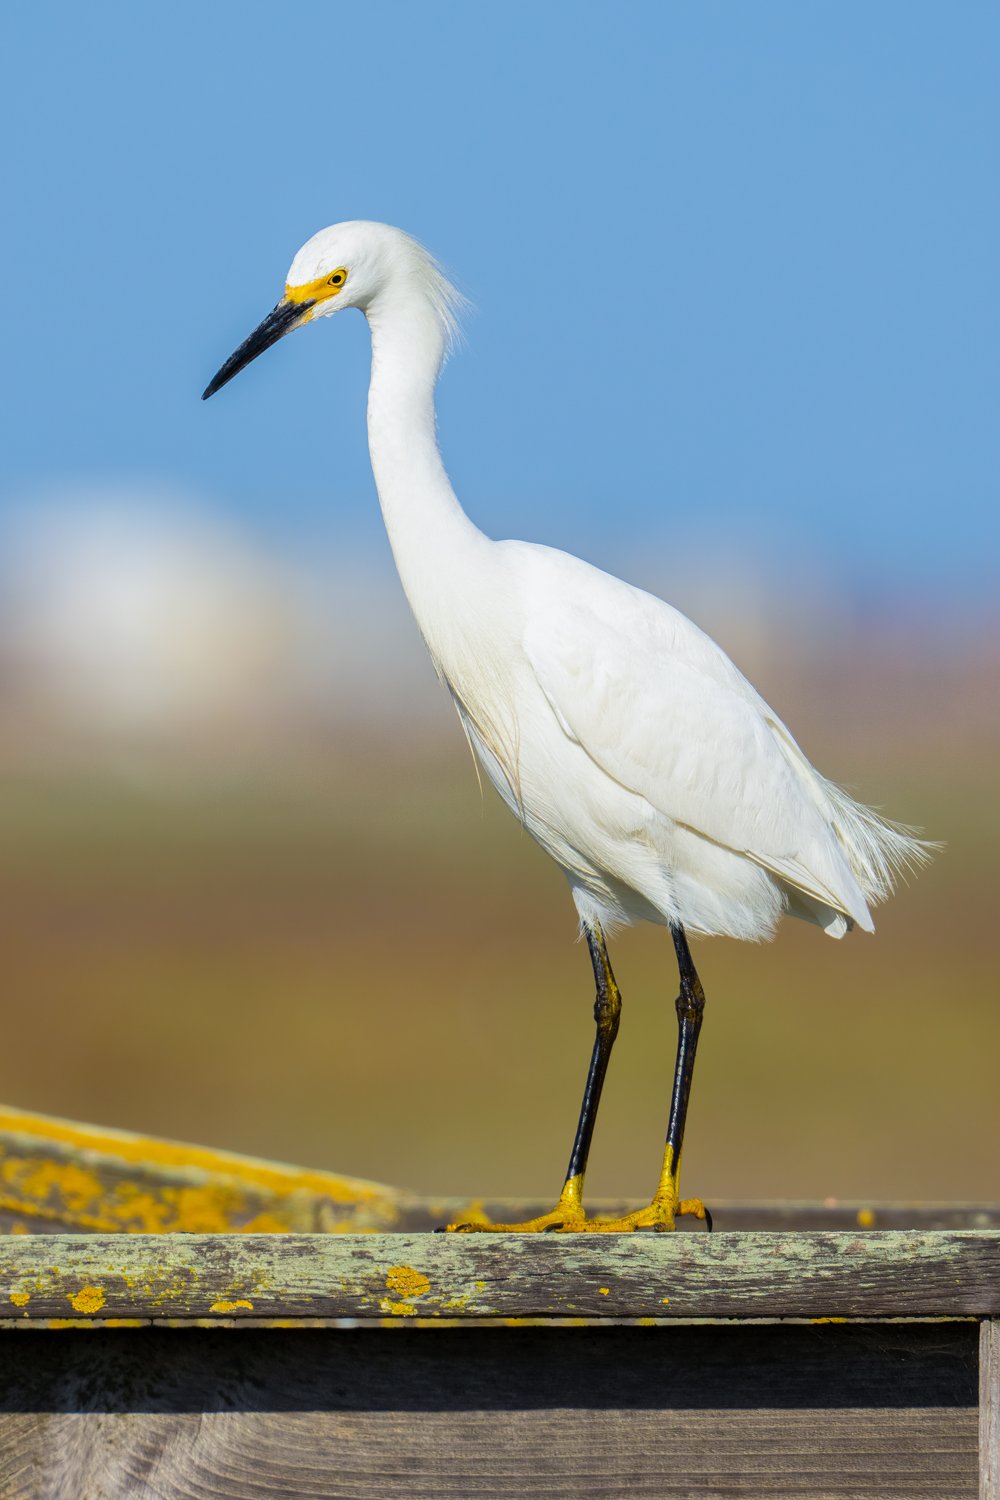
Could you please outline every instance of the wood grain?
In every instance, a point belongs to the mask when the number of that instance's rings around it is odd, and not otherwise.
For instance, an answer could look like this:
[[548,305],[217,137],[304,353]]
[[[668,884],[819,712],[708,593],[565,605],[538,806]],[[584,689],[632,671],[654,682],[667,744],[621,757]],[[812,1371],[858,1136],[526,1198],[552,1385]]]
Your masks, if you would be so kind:
[[972,1500],[976,1493],[976,1326],[958,1325],[447,1330],[401,1336],[389,1331],[201,1330],[7,1335],[7,1358],[0,1363],[0,1494],[11,1500],[135,1496],[142,1500],[272,1500],[276,1497],[504,1497],[766,1497]]
[[980,1500],[1000,1500],[1000,1319],[990,1318],[981,1323],[979,1350],[979,1402]]
[[0,1305],[26,1326],[67,1318],[236,1319],[583,1319],[587,1320],[791,1317],[820,1318],[1000,1316],[1000,1231],[865,1232],[849,1234],[584,1235],[222,1235],[18,1236],[0,1240]]
[[530,1413],[433,1415],[416,1421],[410,1416],[247,1415],[24,1418],[0,1428],[0,1491],[6,1500],[120,1500],[313,1500],[439,1500],[443,1496],[498,1500],[542,1496],[581,1500],[638,1495],[663,1500],[773,1500],[786,1496],[804,1500],[917,1500],[975,1500],[975,1418],[927,1409],[886,1419],[880,1413],[712,1413]]

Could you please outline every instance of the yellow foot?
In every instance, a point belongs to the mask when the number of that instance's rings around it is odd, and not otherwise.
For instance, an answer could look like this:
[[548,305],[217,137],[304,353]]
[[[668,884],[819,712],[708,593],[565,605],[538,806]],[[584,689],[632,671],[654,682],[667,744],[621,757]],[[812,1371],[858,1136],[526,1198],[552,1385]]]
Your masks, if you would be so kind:
[[455,1223],[446,1226],[446,1232],[481,1233],[526,1233],[549,1232],[574,1232],[589,1227],[582,1205],[576,1197],[561,1197],[552,1211],[527,1221],[516,1223],[495,1223],[487,1220]]
[[658,1196],[646,1207],[619,1218],[603,1219],[589,1219],[575,1227],[580,1230],[590,1232],[617,1233],[648,1229],[660,1232],[672,1232],[676,1227],[675,1218],[682,1216],[692,1216],[705,1221],[710,1232],[712,1226],[711,1215],[701,1200],[679,1200],[675,1198]]
[[588,1218],[578,1201],[561,1199],[553,1210],[530,1220],[518,1223],[462,1222],[446,1225],[446,1232],[479,1233],[526,1233],[549,1232],[567,1233],[582,1232],[619,1233],[648,1229],[663,1232],[674,1231],[676,1217],[692,1216],[705,1221],[710,1233],[712,1226],[711,1215],[701,1200],[679,1200],[668,1198],[655,1198],[647,1207],[618,1218]]

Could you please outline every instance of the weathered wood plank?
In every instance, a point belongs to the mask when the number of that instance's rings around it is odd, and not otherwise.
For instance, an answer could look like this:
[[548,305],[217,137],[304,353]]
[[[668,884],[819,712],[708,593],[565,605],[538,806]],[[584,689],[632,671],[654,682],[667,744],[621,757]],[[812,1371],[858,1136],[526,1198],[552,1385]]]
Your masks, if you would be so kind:
[[[1000,1205],[948,1203],[883,1203],[871,1200],[828,1200],[822,1201],[768,1200],[713,1200],[709,1202],[716,1232],[734,1232],[800,1230],[846,1231],[856,1229],[1000,1229]],[[474,1217],[467,1200],[400,1198],[399,1231],[429,1229]],[[496,1222],[518,1222],[549,1211],[551,1204],[533,1200],[486,1200],[470,1207]],[[637,1203],[618,1200],[592,1200],[587,1207],[597,1216],[615,1217],[641,1206]],[[678,1233],[704,1234],[704,1225],[693,1219],[678,1220]]]
[[890,1414],[875,1412],[623,1412],[607,1409],[588,1412],[419,1414],[218,1414],[165,1417],[143,1414],[106,1418],[72,1416],[12,1418],[0,1422],[0,1482],[5,1500],[80,1500],[80,1496],[125,1497],[131,1500],[435,1500],[521,1500],[541,1496],[585,1500],[644,1495],[649,1500],[839,1500],[975,1499],[975,1416],[934,1409]]
[[224,1500],[273,1500],[277,1497],[503,1497],[764,1497],[973,1500],[976,1493],[976,1327],[939,1326],[619,1329],[439,1330],[416,1339],[369,1331],[184,1332],[10,1334],[0,1373],[0,1491],[12,1500],[77,1500],[86,1493],[170,1500],[211,1495]]
[[[387,1188],[364,1195],[356,1179],[313,1173],[341,1186],[345,1197],[290,1182],[300,1174],[288,1167],[289,1184],[258,1188],[227,1172],[191,1167],[156,1168],[97,1159],[71,1148],[30,1147],[22,1141],[15,1154],[0,1133],[0,1170],[16,1190],[0,1191],[0,1234],[103,1233],[267,1233],[426,1232],[484,1214],[495,1222],[525,1221],[548,1210],[552,1204],[534,1200],[421,1198]],[[710,1206],[718,1232],[879,1229],[1000,1229],[1000,1206],[987,1204],[890,1204],[861,1200],[826,1202],[713,1200]],[[639,1205],[621,1200],[597,1200],[588,1205],[596,1215],[618,1217]],[[693,1220],[680,1220],[679,1234],[703,1234],[705,1226]],[[358,1197],[348,1200],[352,1185],[358,1185]]]
[[[896,1229],[1000,1229],[1000,1205],[948,1203],[883,1203],[871,1200],[779,1201],[743,1201],[721,1200],[710,1204],[716,1228],[719,1232],[765,1230],[774,1232],[787,1229],[838,1231],[858,1228],[887,1230]],[[700,1233],[703,1229],[692,1220],[680,1220],[681,1231]],[[608,1210],[597,1204],[599,1212],[621,1211],[634,1205],[616,1205]]]
[[[421,1198],[394,1188],[339,1174],[260,1160],[225,1151],[31,1113],[0,1104],[0,1233],[279,1233],[420,1231],[481,1214],[505,1222],[533,1217],[551,1205],[523,1201]],[[802,1229],[1000,1229],[1000,1204],[879,1204],[868,1202],[722,1202],[710,1204],[719,1231]],[[607,1201],[590,1204],[594,1211],[614,1216],[638,1205]],[[689,1221],[680,1221],[680,1233],[702,1232]]]
[[288,1318],[363,1319],[646,1318],[862,1317],[1000,1316],[1000,1232],[855,1232],[850,1234],[582,1235],[506,1236],[445,1235],[81,1236],[11,1237],[0,1241],[0,1305],[27,1325],[59,1318]]
[[394,1229],[399,1220],[399,1196],[391,1189],[364,1180],[263,1161],[218,1150],[30,1114],[0,1105],[0,1233],[76,1232],[81,1233],[333,1232]]
[[980,1500],[1000,1500],[1000,1319],[990,1318],[981,1323],[979,1350],[979,1439],[980,1461]]

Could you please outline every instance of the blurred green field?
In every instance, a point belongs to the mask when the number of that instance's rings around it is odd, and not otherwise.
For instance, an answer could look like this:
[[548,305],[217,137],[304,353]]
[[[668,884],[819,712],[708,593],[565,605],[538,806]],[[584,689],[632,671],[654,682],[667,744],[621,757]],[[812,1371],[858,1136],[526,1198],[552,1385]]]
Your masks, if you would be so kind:
[[[9,1008],[0,1065],[0,1098],[19,1106],[348,1172],[431,1193],[552,1196],[561,1182],[591,1043],[591,972],[563,879],[476,779],[458,735],[412,748],[406,765],[370,753],[232,776],[7,771],[0,789],[0,916]],[[876,785],[869,773],[860,791],[948,842],[947,852],[879,914],[879,933],[835,943],[800,923],[786,922],[775,944],[755,948],[720,939],[696,944],[709,1002],[690,1115],[684,1186],[702,1195],[962,1199],[999,1197],[1000,1009],[996,1002],[998,801],[994,768],[953,753],[945,770],[921,765]],[[644,1199],[658,1170],[674,1041],[675,970],[667,934],[649,927],[620,934],[612,950],[626,1006],[595,1141],[590,1185],[595,1194]]]

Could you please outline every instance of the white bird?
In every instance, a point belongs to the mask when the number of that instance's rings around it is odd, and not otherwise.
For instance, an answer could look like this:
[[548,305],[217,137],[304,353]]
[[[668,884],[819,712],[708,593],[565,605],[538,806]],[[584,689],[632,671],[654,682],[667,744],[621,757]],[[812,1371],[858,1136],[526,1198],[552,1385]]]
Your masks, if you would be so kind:
[[[812,767],[785,725],[714,642],[672,606],[562,551],[521,541],[488,539],[466,516],[449,482],[436,441],[434,391],[462,301],[427,251],[397,227],[356,220],[321,230],[295,254],[281,301],[219,371],[203,394],[207,398],[286,332],[353,307],[366,314],[373,344],[367,420],[370,454],[382,513],[402,584],[420,630],[482,768],[510,809],[565,873],[589,947],[597,986],[595,1043],[566,1180],[554,1210],[522,1224],[451,1227],[532,1230],[672,1229],[677,1213],[706,1214],[700,1200],[680,1201],[678,1182],[685,1116],[705,997],[686,943],[689,932],[759,940],[771,936],[783,911],[808,920],[838,939],[854,926],[873,931],[869,905],[888,896],[897,871],[926,860],[928,846],[851,799]],[[593,1219],[584,1212],[583,1190],[590,1140],[622,1003],[607,954],[605,931],[640,920],[666,925],[672,933],[680,974],[679,1039],[662,1172],[650,1205],[620,1219]]]

